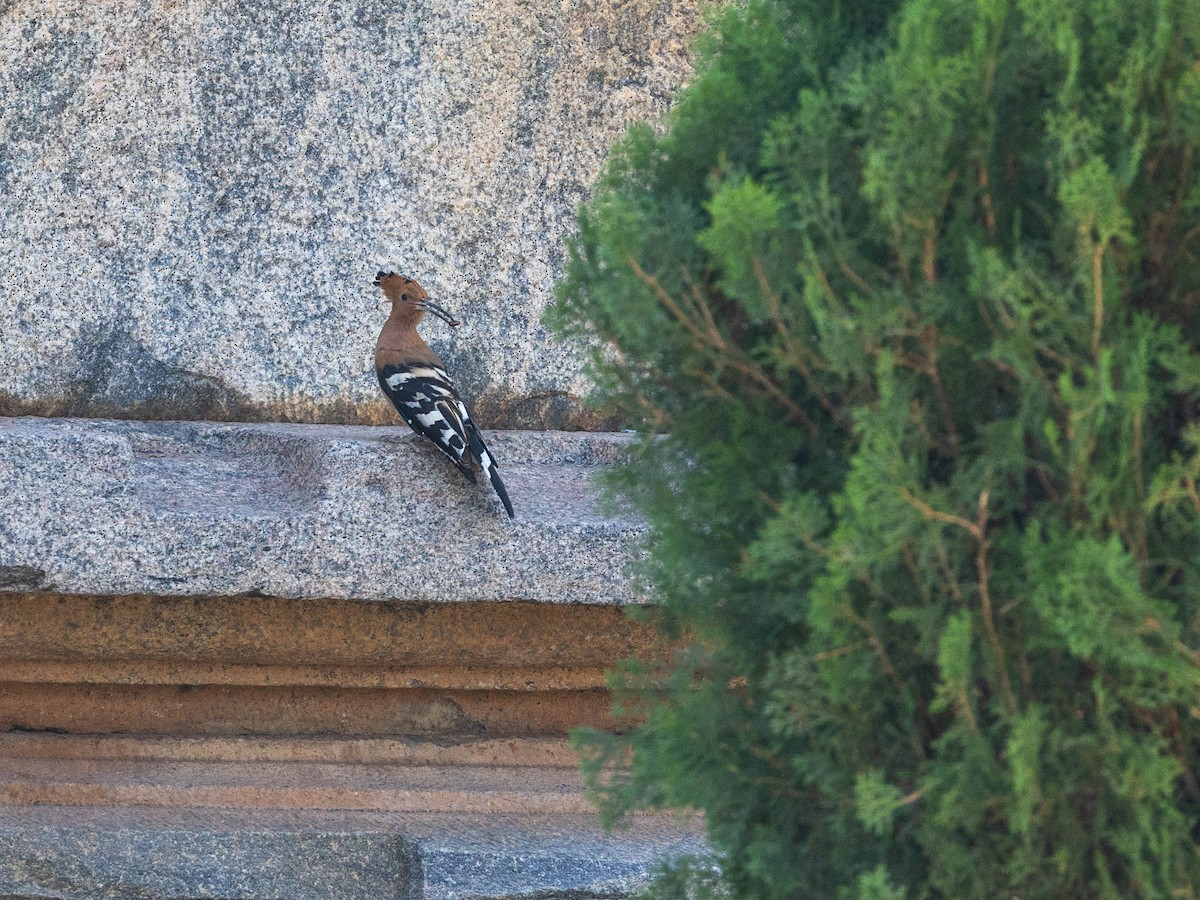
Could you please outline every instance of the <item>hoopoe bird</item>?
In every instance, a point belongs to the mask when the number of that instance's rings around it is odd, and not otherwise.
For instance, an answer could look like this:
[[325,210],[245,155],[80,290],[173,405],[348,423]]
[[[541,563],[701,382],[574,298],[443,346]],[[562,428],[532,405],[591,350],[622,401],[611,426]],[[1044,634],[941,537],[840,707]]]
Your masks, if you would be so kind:
[[373,284],[381,288],[393,308],[378,337],[375,353],[375,368],[381,388],[406,422],[415,432],[426,437],[447,456],[471,483],[477,483],[471,461],[477,462],[487,476],[511,519],[514,511],[497,466],[447,372],[444,363],[418,334],[417,326],[428,310],[452,326],[460,325],[445,310],[430,300],[427,293],[417,282],[393,272],[379,271]]

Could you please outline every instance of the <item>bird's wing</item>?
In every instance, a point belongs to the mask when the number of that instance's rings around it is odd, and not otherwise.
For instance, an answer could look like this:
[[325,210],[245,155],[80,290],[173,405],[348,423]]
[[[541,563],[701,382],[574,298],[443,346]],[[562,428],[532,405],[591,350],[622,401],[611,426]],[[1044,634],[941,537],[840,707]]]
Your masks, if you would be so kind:
[[453,384],[444,369],[427,363],[391,364],[380,369],[377,374],[382,388],[403,418],[414,431],[428,438],[445,454],[473,481],[474,476],[464,463],[470,441],[468,430],[469,418]]

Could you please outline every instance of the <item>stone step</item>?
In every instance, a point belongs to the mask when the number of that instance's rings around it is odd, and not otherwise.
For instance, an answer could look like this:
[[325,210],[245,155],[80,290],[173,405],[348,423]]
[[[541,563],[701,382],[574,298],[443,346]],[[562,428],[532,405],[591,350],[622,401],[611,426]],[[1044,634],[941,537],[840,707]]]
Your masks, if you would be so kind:
[[590,810],[576,769],[553,767],[426,766],[307,763],[259,763],[0,759],[0,804],[100,805],[277,809],[487,813],[495,812],[587,814]]
[[193,737],[168,737],[141,735],[27,733],[0,731],[0,760],[91,760],[192,762],[332,763],[369,765],[520,766],[570,768],[578,765],[578,756],[563,737],[523,737],[420,740],[401,738]]
[[240,740],[164,739],[141,737],[11,734],[0,735],[0,803],[323,810],[367,810],[397,812],[589,813],[576,763],[564,740],[482,740],[445,744],[395,740],[376,741],[359,752],[352,740],[251,740],[245,747]]
[[0,592],[0,730],[223,736],[319,735],[343,737],[561,735],[578,725],[604,726],[611,720],[604,672],[624,656],[651,658],[664,652],[647,623],[633,621],[615,606],[500,602],[430,604],[294,598],[234,597],[62,596],[28,592]]
[[424,897],[422,864],[417,847],[391,823],[346,820],[343,816],[316,823],[311,816],[268,816],[255,812],[234,814],[196,810],[29,807],[0,805],[0,893],[6,900],[97,900],[189,900],[193,898],[319,900],[414,900]]
[[575,898],[625,897],[647,882],[657,865],[680,854],[706,852],[700,821],[648,814],[633,816],[624,829],[605,835],[587,801],[570,749],[562,739],[486,739],[438,744],[407,740],[170,738],[0,733],[0,897],[135,900],[310,898]]
[[643,599],[626,571],[644,527],[634,516],[599,505],[592,477],[615,460],[629,436],[616,434],[499,431],[486,436],[518,513],[510,522],[487,485],[471,485],[426,441],[418,439],[405,427],[0,418],[0,589],[67,594],[186,596],[254,594],[268,596],[435,602],[521,600],[548,603],[625,604]]
[[214,735],[262,734],[458,736],[476,734],[563,734],[576,725],[606,724],[611,701],[604,690],[543,692],[511,691],[348,690],[342,689],[173,685],[19,684],[0,684],[0,727],[80,733],[99,732],[200,733]]
[[645,622],[630,622],[619,607],[646,599],[627,572],[645,528],[633,515],[600,505],[592,480],[628,442],[624,435],[497,433],[488,436],[518,511],[510,522],[487,490],[470,486],[430,448],[399,428],[0,419],[0,898],[289,898],[626,897],[663,858],[704,850],[698,824],[640,815],[626,834],[600,833],[564,735],[577,724],[612,727],[604,673],[623,657],[662,658],[668,653]]
[[441,813],[410,814],[314,811],[299,815],[293,811],[25,806],[0,806],[0,895],[7,900],[186,900],[280,900],[462,900],[466,898],[537,898],[541,900],[580,900],[627,897],[646,884],[659,865],[682,854],[702,855],[707,851],[698,822],[660,816],[637,816],[623,829],[605,834],[591,815],[474,815]]

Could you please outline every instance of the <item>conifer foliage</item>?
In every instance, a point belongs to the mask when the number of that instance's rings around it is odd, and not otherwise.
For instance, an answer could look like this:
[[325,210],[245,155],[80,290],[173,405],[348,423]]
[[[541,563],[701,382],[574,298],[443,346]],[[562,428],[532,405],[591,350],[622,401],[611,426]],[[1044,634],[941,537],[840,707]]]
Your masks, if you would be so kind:
[[[617,479],[652,524],[649,575],[661,600],[661,626],[692,641],[666,669],[630,662],[619,678],[621,703],[644,718],[628,735],[593,735],[584,743],[609,816],[637,806],[703,809],[722,872],[683,867],[660,887],[752,897],[1195,897],[1200,891],[1200,91],[1200,4],[1195,0],[915,0],[893,3],[750,0],[720,13],[700,47],[698,70],[662,133],[635,127],[618,147],[584,209],[551,321],[563,333],[591,339],[604,399],[641,423],[647,437]],[[619,778],[601,775],[599,764],[630,741],[634,768]]]

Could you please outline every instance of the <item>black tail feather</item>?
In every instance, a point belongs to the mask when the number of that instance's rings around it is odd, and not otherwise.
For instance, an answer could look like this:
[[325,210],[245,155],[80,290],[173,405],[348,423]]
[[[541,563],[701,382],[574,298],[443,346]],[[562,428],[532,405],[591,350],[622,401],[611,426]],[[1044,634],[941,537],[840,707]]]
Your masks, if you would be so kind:
[[491,456],[479,432],[472,422],[468,427],[469,440],[468,447],[471,453],[479,462],[481,467],[490,480],[492,485],[503,504],[510,519],[515,518],[514,511],[505,486],[499,474],[494,460]]
[[498,472],[497,467],[493,464],[488,471],[492,485],[503,504],[510,519],[514,518],[514,511],[504,484]]

